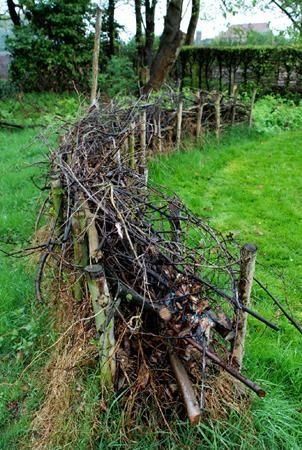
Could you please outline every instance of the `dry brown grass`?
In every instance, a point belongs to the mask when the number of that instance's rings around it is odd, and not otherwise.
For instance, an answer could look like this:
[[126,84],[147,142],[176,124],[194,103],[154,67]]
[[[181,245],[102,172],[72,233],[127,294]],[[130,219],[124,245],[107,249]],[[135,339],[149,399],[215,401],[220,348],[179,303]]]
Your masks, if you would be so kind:
[[[76,305],[72,297],[61,293],[58,299],[54,300],[55,322],[59,332],[57,344],[53,346],[49,361],[41,375],[41,380],[45,386],[45,395],[43,403],[35,415],[32,424],[32,437],[29,447],[36,450],[62,448],[66,443],[70,444],[76,441],[77,435],[76,427],[67,426],[75,412],[75,407],[81,394],[81,374],[85,367],[96,364],[96,348],[91,343],[94,331],[85,319],[89,314],[89,308]],[[57,297],[53,288],[52,299]]]

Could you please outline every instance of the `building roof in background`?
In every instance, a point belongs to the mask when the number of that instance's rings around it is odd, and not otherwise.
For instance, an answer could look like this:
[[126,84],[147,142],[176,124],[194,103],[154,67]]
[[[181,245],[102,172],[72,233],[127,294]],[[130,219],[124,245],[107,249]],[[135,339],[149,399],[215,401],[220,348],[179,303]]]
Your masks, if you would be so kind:
[[261,23],[251,23],[235,24],[229,27],[227,31],[229,31],[237,29],[241,29],[247,31],[254,31],[262,33],[270,30],[270,26],[269,22],[265,22]]

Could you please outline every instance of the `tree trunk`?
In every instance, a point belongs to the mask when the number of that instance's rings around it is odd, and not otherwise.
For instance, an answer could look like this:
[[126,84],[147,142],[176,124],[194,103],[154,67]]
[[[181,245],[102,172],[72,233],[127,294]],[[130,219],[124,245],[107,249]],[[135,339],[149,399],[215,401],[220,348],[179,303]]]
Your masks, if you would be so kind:
[[142,6],[142,0],[135,0],[135,7],[136,27],[136,31],[135,38],[137,53],[137,67],[138,77],[141,82],[143,78],[142,72],[143,73],[144,48],[143,44],[142,23],[142,14],[141,10]]
[[200,0],[192,0],[192,9],[191,16],[187,32],[185,43],[185,45],[193,45],[194,43],[195,34],[200,12]]
[[109,56],[110,58],[114,55],[115,51],[115,0],[109,0],[108,3],[108,26],[109,46]]
[[159,90],[162,85],[165,81],[176,60],[182,45],[184,41],[185,35],[180,29],[180,27],[182,12],[183,0],[171,0],[168,7],[167,14],[165,18],[164,30],[160,40],[159,48],[151,67],[150,74],[150,79],[143,89],[143,92],[146,96],[152,90]]
[[149,81],[149,75],[153,57],[154,32],[155,28],[155,8],[158,0],[152,0],[152,3],[150,3],[150,0],[145,0],[145,18],[146,26],[145,35],[144,58],[144,68],[146,72],[145,79],[145,83]]
[[7,0],[7,4],[10,17],[12,21],[15,26],[20,26],[21,24],[21,22],[19,14],[17,13],[17,9],[18,5],[15,4],[13,0]]

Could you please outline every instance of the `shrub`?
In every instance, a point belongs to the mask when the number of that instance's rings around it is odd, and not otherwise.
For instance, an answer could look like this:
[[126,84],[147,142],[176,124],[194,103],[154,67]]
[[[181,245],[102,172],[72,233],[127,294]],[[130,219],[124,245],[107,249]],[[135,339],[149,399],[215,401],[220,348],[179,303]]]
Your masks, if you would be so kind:
[[122,95],[130,95],[134,93],[137,88],[137,79],[131,60],[126,56],[113,56],[109,61],[107,67],[106,72],[100,75],[99,82],[101,93],[113,97],[119,94]]
[[300,100],[297,104],[292,100],[286,99],[276,96],[268,95],[259,100],[255,105],[254,116],[254,123],[257,130],[261,132],[273,132],[298,128],[302,126],[302,104]]
[[39,1],[26,3],[26,17],[29,19],[20,26],[15,26],[13,35],[7,39],[7,46],[12,56],[11,71],[11,78],[23,91],[44,91],[49,90],[60,92],[67,90],[74,90],[75,86],[80,90],[88,88],[91,62],[92,36],[87,32],[88,24],[91,20],[89,0],[69,0],[65,2],[57,0],[50,2]]

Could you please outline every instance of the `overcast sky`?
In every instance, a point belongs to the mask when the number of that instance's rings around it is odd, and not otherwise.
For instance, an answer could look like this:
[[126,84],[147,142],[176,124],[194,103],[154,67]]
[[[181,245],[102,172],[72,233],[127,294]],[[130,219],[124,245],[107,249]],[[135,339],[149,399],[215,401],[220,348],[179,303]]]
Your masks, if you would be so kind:
[[[202,32],[202,39],[216,37],[218,33],[227,29],[228,25],[233,24],[263,22],[270,22],[271,29],[277,31],[286,29],[291,24],[284,14],[280,13],[278,9],[273,9],[263,12],[260,8],[255,8],[251,11],[247,12],[243,12],[234,16],[229,14],[225,18],[219,6],[219,0],[201,0],[202,8],[197,28]],[[134,7],[131,0],[126,6],[122,0],[116,10],[116,21],[125,27],[125,31],[122,38],[126,39],[135,33],[135,24]],[[156,34],[160,36],[163,26],[163,20],[166,8],[166,0],[160,0],[157,7]],[[186,31],[190,15],[191,5],[191,0],[184,0],[184,12],[182,24],[182,30]]]
[[[225,19],[219,7],[219,0],[201,0],[202,8],[200,18],[196,29],[202,31],[202,38],[211,38],[217,35],[221,31],[225,30],[229,24],[234,24],[260,22],[270,22],[272,30],[285,30],[290,24],[286,16],[275,9],[264,12],[258,8],[254,8],[253,11],[243,12],[234,16],[229,14]],[[116,18],[117,22],[124,26],[126,31],[122,33],[123,39],[128,39],[135,34],[134,0],[118,0],[116,12]],[[156,12],[156,34],[160,36],[163,26],[163,20],[166,8],[166,0],[158,0],[158,4]],[[191,7],[191,0],[184,0],[184,12],[182,26],[182,30],[186,31],[187,25],[189,20]],[[2,13],[6,10],[6,0],[0,0],[0,9]],[[104,0],[100,3],[106,4]]]

